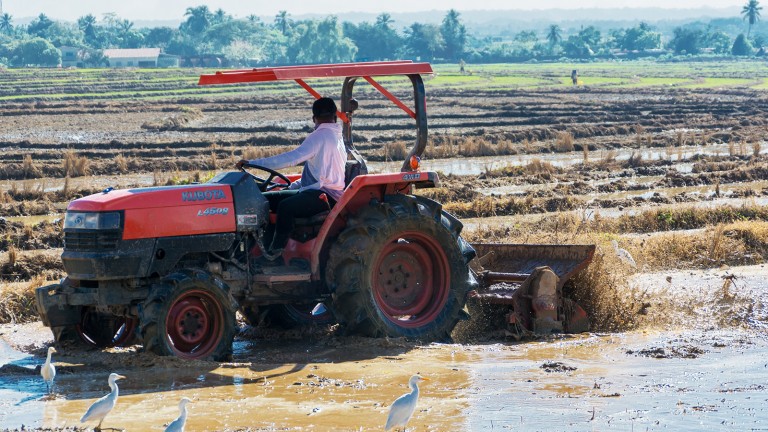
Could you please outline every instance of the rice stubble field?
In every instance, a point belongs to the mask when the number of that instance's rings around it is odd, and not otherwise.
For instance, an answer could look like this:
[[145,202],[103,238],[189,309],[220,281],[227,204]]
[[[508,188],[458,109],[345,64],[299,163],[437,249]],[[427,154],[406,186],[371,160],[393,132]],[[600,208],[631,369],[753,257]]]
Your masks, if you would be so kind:
[[[599,247],[593,264],[575,279],[568,292],[591,313],[591,333],[519,342],[501,330],[483,328],[480,310],[454,333],[455,344],[421,345],[402,340],[371,340],[337,335],[333,327],[293,330],[241,327],[233,363],[190,362],[154,357],[135,347],[86,352],[66,351],[57,356],[57,395],[49,400],[34,366],[41,363],[51,334],[35,318],[30,290],[64,275],[61,263],[61,217],[68,201],[110,187],[121,188],[205,181],[217,172],[232,169],[236,160],[274,154],[294,146],[310,131],[310,98],[293,84],[196,88],[197,70],[1,70],[0,110],[0,323],[0,428],[73,428],[89,403],[106,391],[106,375],[113,370],[124,374],[119,405],[104,425],[136,430],[160,429],[177,415],[178,398],[191,396],[189,430],[381,430],[388,407],[415,371],[430,377],[411,426],[417,430],[758,430],[766,427],[766,286],[768,246],[768,123],[764,65],[757,63],[653,64],[638,62],[573,65],[477,65],[464,74],[444,64],[426,82],[431,136],[422,169],[440,171],[441,187],[417,192],[437,200],[465,223],[463,236],[469,240],[514,243],[595,243]],[[413,127],[396,107],[361,84],[353,138],[374,172],[397,170],[414,138]],[[638,267],[627,266],[613,251],[611,239],[632,254]],[[384,80],[400,98],[409,100],[406,82]],[[584,86],[565,85],[572,68],[579,68]],[[321,93],[337,96],[339,82],[321,81]]]

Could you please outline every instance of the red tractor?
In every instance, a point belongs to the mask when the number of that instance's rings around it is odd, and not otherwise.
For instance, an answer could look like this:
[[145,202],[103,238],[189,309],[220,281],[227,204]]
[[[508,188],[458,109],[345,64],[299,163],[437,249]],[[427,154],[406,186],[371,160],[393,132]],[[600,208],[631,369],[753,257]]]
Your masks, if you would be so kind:
[[[584,331],[589,326],[582,308],[562,296],[563,283],[590,262],[595,246],[567,245],[471,245],[461,238],[462,223],[432,200],[413,194],[414,189],[435,187],[440,182],[436,173],[419,171],[418,160],[427,145],[426,100],[422,75],[433,73],[430,64],[399,61],[268,68],[221,72],[200,76],[200,85],[293,80],[317,97],[321,97],[303,79],[343,77],[340,117],[348,153],[345,193],[334,207],[313,217],[296,221],[296,228],[282,256],[284,265],[261,267],[254,262],[263,251],[263,236],[275,219],[262,192],[285,187],[293,178],[263,167],[221,173],[203,184],[104,191],[70,202],[64,222],[65,247],[61,258],[68,275],[59,283],[37,289],[37,307],[45,325],[50,326],[57,342],[84,341],[102,348],[137,341],[151,352],[188,358],[225,360],[231,356],[238,310],[254,325],[270,314],[278,320],[297,323],[336,320],[350,333],[372,336],[404,337],[425,341],[446,340],[459,320],[467,317],[465,305],[469,296],[509,307],[501,325],[538,332]],[[355,82],[362,77],[416,121],[416,142],[399,173],[368,174],[366,163],[352,143],[352,118],[358,102],[352,97]],[[373,79],[379,76],[406,76],[414,88],[413,108],[408,107]],[[513,273],[486,270],[494,265],[513,269]]]

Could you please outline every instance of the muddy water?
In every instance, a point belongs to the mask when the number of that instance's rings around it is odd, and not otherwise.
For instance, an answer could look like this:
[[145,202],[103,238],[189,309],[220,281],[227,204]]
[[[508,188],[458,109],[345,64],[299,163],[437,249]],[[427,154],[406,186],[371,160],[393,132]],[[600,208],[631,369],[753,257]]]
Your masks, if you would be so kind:
[[[177,415],[176,402],[183,396],[192,398],[188,430],[235,430],[249,427],[258,430],[381,430],[390,401],[405,391],[406,376],[416,370],[431,379],[423,385],[419,407],[410,426],[419,431],[528,430],[532,431],[631,430],[756,430],[768,426],[766,386],[768,375],[765,339],[749,332],[660,332],[594,335],[543,342],[465,346],[447,345],[413,349],[401,354],[381,352],[372,359],[344,361],[334,349],[325,362],[279,364],[268,362],[255,364],[181,368],[114,366],[129,379],[120,382],[121,397],[104,426],[138,430],[159,430]],[[106,371],[89,372],[81,365],[75,373],[59,376],[56,400],[42,400],[43,387],[35,375],[19,379],[4,378],[2,397],[10,413],[0,417],[2,428],[73,426],[92,401],[106,392]],[[677,352],[699,358],[675,358]],[[649,357],[668,354],[673,358]]]
[[[37,375],[6,374],[0,378],[0,406],[6,414],[0,414],[0,428],[17,428],[23,425],[39,427],[63,427],[79,424],[79,419],[93,401],[108,391],[106,377],[111,370],[128,376],[120,382],[120,401],[103,426],[133,430],[158,430],[178,415],[177,401],[184,396],[192,399],[187,430],[234,430],[250,428],[258,430],[380,430],[386,419],[388,404],[407,390],[406,382],[412,373],[419,372],[431,380],[422,387],[422,414],[411,423],[425,431],[464,430],[465,412],[469,407],[466,397],[458,390],[469,387],[469,359],[459,346],[433,346],[423,347],[378,341],[344,341],[345,346],[335,347],[336,342],[315,343],[299,339],[292,343],[240,341],[236,349],[236,363],[181,362],[169,359],[153,364],[156,359],[151,356],[129,352],[114,352],[111,358],[70,352],[58,356],[57,398],[45,401],[45,386]],[[14,365],[30,367],[40,361],[13,351],[13,356],[4,360]]]
[[[520,349],[502,348],[494,355],[488,354],[482,363],[474,365],[476,389],[470,400],[474,408],[467,418],[474,430],[652,430],[759,430],[768,427],[766,350],[768,346],[763,338],[756,339],[753,334],[737,332],[655,332],[614,335],[598,335],[553,343],[534,343]],[[698,358],[674,358],[673,349]],[[673,358],[653,358],[670,354]]]
[[[461,175],[478,175],[490,170],[500,169],[509,166],[524,166],[535,160],[546,161],[556,166],[565,168],[584,163],[584,158],[582,152],[568,152],[570,153],[537,154],[439,159],[425,158],[422,162],[422,170],[436,171],[444,174]],[[690,172],[693,164],[685,161],[696,155],[729,155],[729,146],[725,144],[710,144],[705,146],[690,146],[676,147],[672,150],[662,149],[619,149],[611,151],[615,160],[625,160],[634,155],[640,155],[643,160],[657,160],[666,159],[676,162],[671,166],[681,172]],[[151,173],[78,177],[69,179],[69,187],[74,189],[88,187],[105,188],[112,187],[117,188],[153,186],[158,181],[163,184],[171,175],[156,177]],[[55,178],[44,178],[33,180],[25,180],[21,182],[34,190],[41,189],[48,192],[62,190],[65,180]],[[367,162],[370,173],[398,172],[402,164],[401,160],[391,162]],[[597,161],[604,158],[608,151],[592,151],[589,155],[589,161]],[[19,182],[7,181],[0,184],[0,190],[8,190],[17,186]],[[181,178],[193,177],[194,172],[172,174]],[[762,154],[768,154],[768,145],[762,144]],[[290,169],[283,173],[296,172]]]
[[41,347],[51,341],[41,324],[1,327],[0,349],[0,428],[74,426],[92,401],[107,392],[106,376],[113,371],[124,374],[119,402],[103,425],[131,430],[160,430],[177,415],[177,401],[184,396],[192,398],[188,430],[243,430],[364,431],[382,430],[390,401],[407,390],[405,382],[416,371],[431,379],[423,385],[418,407],[410,426],[412,431],[489,431],[494,430],[557,431],[766,430],[768,424],[768,269],[765,265],[710,271],[684,271],[634,275],[630,287],[648,292],[652,300],[643,314],[642,328],[631,332],[569,336],[525,343],[509,342],[417,346],[403,341],[320,336],[238,337],[233,363],[189,362],[143,354],[130,349],[89,352],[69,351],[54,356],[59,372],[54,400],[44,398],[45,386],[32,368],[43,361]]
[[[557,167],[565,168],[584,163],[584,155],[580,152],[568,152],[570,153],[531,154],[443,159],[432,159],[426,158],[422,160],[422,169],[426,171],[437,171],[445,174],[462,175],[478,175],[490,170],[495,170],[510,166],[524,166],[535,160],[548,162]],[[724,156],[729,154],[730,149],[728,144],[709,144],[705,146],[683,146],[672,149],[660,148],[628,149],[616,149],[609,152],[615,160],[626,160],[633,156],[649,161],[666,159],[678,162],[680,172],[690,172],[692,165],[684,161],[696,155]],[[370,172],[386,172],[399,171],[402,164],[401,160],[393,162],[368,162]],[[598,161],[605,158],[609,151],[591,151],[588,157],[589,161]],[[768,146],[763,144],[761,153],[768,154]]]

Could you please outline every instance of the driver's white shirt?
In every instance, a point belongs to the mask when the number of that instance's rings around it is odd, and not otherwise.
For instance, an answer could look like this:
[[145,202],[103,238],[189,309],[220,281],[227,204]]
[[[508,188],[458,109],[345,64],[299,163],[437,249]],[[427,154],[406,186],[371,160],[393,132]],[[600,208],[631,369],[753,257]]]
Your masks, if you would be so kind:
[[345,185],[345,167],[347,156],[342,134],[342,128],[340,123],[321,123],[297,148],[282,154],[260,159],[250,160],[249,163],[262,166],[276,170],[297,165],[306,162],[303,169],[301,180],[293,183],[291,189],[298,186],[300,190],[321,189],[337,202],[341,198]]

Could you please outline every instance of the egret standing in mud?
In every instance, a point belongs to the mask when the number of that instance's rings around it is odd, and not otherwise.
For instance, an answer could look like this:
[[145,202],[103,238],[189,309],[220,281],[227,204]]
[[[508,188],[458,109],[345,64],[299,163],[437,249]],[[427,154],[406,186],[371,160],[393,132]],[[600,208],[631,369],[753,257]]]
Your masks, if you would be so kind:
[[166,427],[165,432],[184,432],[185,425],[187,416],[186,404],[192,401],[188,397],[183,397],[179,403],[180,415],[172,422]]
[[55,366],[51,361],[51,354],[57,352],[54,347],[49,347],[47,353],[47,357],[45,362],[41,368],[41,375],[47,386],[48,394],[52,391],[54,379],[56,374]]
[[385,427],[385,431],[389,431],[391,428],[400,427],[405,428],[415,409],[419,394],[418,382],[428,379],[418,375],[413,375],[409,381],[409,385],[411,392],[403,395],[396,399],[391,406]]
[[115,380],[127,378],[116,373],[110,373],[108,381],[111,391],[111,392],[94,402],[80,420],[82,424],[87,421],[99,419],[99,423],[94,430],[97,431],[101,431],[101,424],[106,416],[114,407],[118,397],[119,390]]
[[625,249],[619,248],[617,240],[612,240],[611,242],[617,255],[619,259],[623,261],[635,269],[637,266],[635,261],[629,252]]

